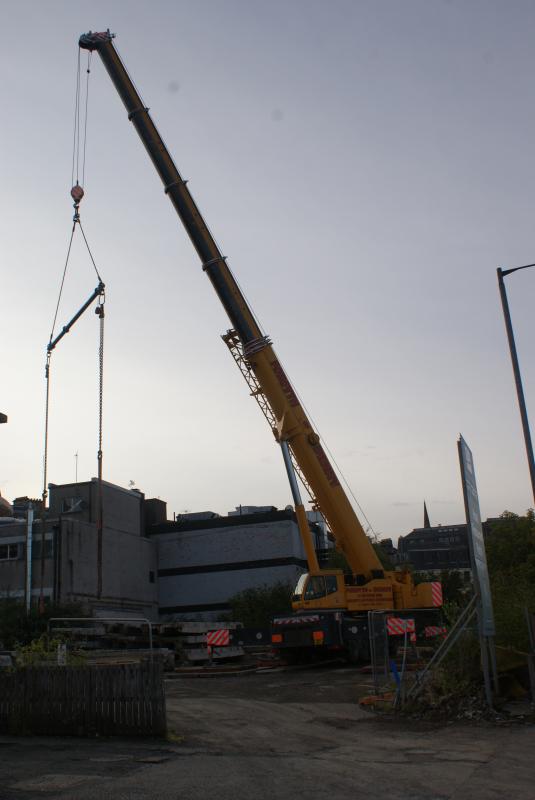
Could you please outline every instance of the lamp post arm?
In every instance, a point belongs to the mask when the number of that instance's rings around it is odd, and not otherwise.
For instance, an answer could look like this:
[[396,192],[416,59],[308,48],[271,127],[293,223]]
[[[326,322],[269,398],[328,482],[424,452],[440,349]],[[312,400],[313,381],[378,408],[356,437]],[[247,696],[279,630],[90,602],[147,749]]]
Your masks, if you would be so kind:
[[523,269],[533,265],[527,265],[524,267],[508,270],[497,269],[498,282],[504,318],[508,340],[516,388],[525,443],[533,495],[535,502],[535,463],[528,418],[515,342],[508,302],[504,281],[504,276],[519,269]]

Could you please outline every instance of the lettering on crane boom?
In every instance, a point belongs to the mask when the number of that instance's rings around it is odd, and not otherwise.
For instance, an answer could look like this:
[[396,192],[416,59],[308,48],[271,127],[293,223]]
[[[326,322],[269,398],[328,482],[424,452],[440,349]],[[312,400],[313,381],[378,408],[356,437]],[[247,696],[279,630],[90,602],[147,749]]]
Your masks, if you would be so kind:
[[271,364],[273,370],[281,386],[288,401],[292,407],[298,407],[299,403],[298,399],[293,389],[278,360],[274,360]]
[[314,447],[314,452],[331,486],[339,486],[340,484],[335,472],[328,459],[321,445],[319,444]]

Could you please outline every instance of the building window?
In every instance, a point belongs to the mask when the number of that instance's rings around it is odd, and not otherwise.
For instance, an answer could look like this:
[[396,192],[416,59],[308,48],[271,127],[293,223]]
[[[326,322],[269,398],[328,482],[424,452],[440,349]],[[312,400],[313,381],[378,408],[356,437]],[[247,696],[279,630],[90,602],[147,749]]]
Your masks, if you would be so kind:
[[19,556],[19,543],[11,543],[9,544],[4,544],[0,545],[0,561],[11,560],[16,560]]
[[149,571],[149,581],[150,583],[154,583],[155,581],[155,575],[154,571]]

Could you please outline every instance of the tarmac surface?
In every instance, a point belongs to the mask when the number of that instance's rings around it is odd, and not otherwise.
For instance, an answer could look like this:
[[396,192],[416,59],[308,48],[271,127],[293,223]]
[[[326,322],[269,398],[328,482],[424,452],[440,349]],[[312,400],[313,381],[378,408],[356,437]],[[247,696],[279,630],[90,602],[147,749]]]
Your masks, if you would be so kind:
[[359,707],[356,699],[370,688],[370,677],[345,667],[206,678],[176,678],[166,683],[170,735],[168,740],[35,738],[0,737],[0,800],[29,800],[33,798],[124,800],[155,797],[164,800],[274,800],[321,800],[334,800],[347,796],[367,800],[509,800],[535,800],[535,726],[524,724],[437,724],[421,721],[377,716]]

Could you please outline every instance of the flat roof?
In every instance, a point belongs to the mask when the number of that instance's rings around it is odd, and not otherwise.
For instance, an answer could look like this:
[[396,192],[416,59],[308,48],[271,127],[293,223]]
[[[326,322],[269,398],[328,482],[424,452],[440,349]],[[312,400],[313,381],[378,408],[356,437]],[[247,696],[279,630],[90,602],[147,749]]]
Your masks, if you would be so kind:
[[176,521],[168,521],[164,523],[158,523],[151,525],[146,534],[151,535],[190,531],[222,528],[223,529],[241,526],[242,525],[250,525],[288,520],[291,521],[296,521],[295,511],[291,510],[281,510],[268,512],[245,514],[227,517],[219,517],[211,519],[191,520],[178,518]]

